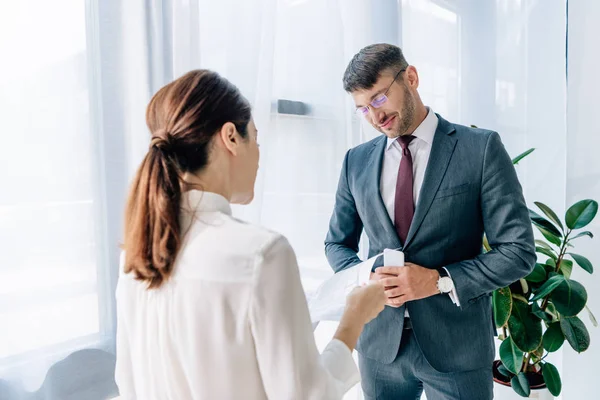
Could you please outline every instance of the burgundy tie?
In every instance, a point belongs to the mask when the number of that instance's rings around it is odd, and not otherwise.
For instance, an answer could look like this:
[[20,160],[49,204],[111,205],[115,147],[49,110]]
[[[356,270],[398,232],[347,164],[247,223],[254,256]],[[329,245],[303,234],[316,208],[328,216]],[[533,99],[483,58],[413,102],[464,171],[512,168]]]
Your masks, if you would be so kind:
[[410,142],[416,137],[409,135],[406,136],[400,136],[397,140],[402,149],[402,156],[398,172],[395,195],[395,204],[394,209],[395,227],[402,244],[404,246],[414,213],[413,184],[413,165],[412,156],[408,147]]

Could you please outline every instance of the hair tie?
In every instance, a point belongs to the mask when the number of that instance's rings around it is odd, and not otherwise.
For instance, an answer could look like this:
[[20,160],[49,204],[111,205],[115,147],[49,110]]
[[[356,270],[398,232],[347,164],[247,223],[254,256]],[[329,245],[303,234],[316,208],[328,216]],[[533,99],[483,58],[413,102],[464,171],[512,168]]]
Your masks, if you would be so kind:
[[173,136],[167,132],[161,131],[152,136],[150,144],[150,148],[154,148],[166,152],[171,152],[173,149]]

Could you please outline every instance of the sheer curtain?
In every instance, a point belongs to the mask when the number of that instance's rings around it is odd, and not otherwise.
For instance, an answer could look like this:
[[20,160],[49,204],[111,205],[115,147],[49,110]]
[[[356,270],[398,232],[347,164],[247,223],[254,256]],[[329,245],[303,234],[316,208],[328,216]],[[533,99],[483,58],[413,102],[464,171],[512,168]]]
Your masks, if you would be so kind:
[[[600,54],[595,50],[596,44],[594,39],[600,36],[600,3],[577,0],[568,0],[569,25],[568,34],[568,84],[567,97],[568,103],[567,144],[563,155],[566,159],[567,189],[566,201],[569,205],[582,199],[589,198],[600,200],[600,131],[595,116],[599,106],[600,78],[599,74]],[[600,328],[592,326],[585,312],[580,317],[589,328],[591,346],[586,352],[578,354],[569,347],[565,345],[562,374],[564,384],[563,399],[591,399],[597,397],[597,367],[600,356]],[[587,256],[596,268],[594,275],[590,275],[578,269],[573,271],[573,278],[585,285],[588,293],[588,306],[598,318],[600,311],[600,275],[597,270],[600,265],[600,252],[598,248],[598,235],[600,235],[600,218],[597,217],[589,227],[595,235],[594,239],[578,243],[576,251]]]
[[102,182],[102,161],[99,145],[97,90],[98,77],[94,68],[96,53],[95,33],[89,23],[93,10],[82,1],[72,0],[43,1],[0,2],[0,51],[4,56],[0,68],[0,114],[3,143],[0,150],[0,238],[3,260],[0,266],[0,399],[44,398],[49,399],[85,398],[94,394],[106,397],[117,392],[111,374],[114,367],[112,309],[109,271],[106,254],[105,206]]
[[[566,199],[567,100],[566,95],[566,5],[564,0],[539,1],[535,0],[497,0],[493,1],[457,0],[402,0],[402,45],[409,63],[415,65],[420,73],[420,91],[423,101],[448,120],[466,125],[474,125],[498,131],[507,150],[513,157],[532,147],[537,150],[516,167],[524,190],[526,201],[534,209],[533,201],[540,201],[564,214]],[[561,369],[562,363],[562,351],[550,355],[551,362]]]
[[[258,0],[244,1],[173,0],[169,1],[133,1],[122,4],[120,14],[129,16],[120,23],[127,28],[128,34],[119,51],[119,62],[125,71],[122,80],[125,92],[123,124],[127,143],[128,172],[130,176],[147,147],[149,137],[143,122],[143,111],[150,97],[160,86],[194,68],[207,68],[215,70],[235,83],[252,104],[261,146],[261,159],[255,200],[250,206],[233,208],[237,216],[281,232],[287,236],[296,250],[306,291],[314,290],[332,272],[324,256],[323,243],[332,209],[340,166],[346,150],[364,140],[348,98],[342,89],[341,78],[348,58],[361,47],[369,43],[370,37],[360,33],[366,31],[347,24],[365,8],[359,1],[345,2],[334,0]],[[282,112],[278,109],[278,100],[300,102],[309,111],[301,115]],[[321,347],[331,338],[333,325],[324,325],[316,334]]]
[[[332,273],[322,251],[344,151],[379,134],[354,117],[351,99],[342,91],[341,76],[350,57],[365,45],[381,41],[401,45],[409,62],[417,67],[421,80],[420,92],[426,104],[451,121],[498,130],[510,154],[515,155],[532,146],[538,149],[517,167],[529,203],[539,200],[559,210],[579,196],[595,196],[586,160],[593,164],[594,154],[587,135],[595,129],[579,108],[593,103],[593,86],[587,86],[595,60],[585,51],[595,31],[586,16],[599,10],[578,0],[568,18],[580,28],[569,41],[570,82],[568,99],[566,85],[566,9],[564,0],[367,0],[130,0],[59,0],[52,2],[29,0],[0,4],[0,52],[9,56],[0,66],[0,112],[4,142],[1,152],[0,233],[4,261],[0,266],[0,398],[102,399],[116,393],[112,379],[114,319],[113,294],[121,235],[122,213],[128,183],[148,146],[149,137],[144,120],[145,106],[156,89],[193,68],[212,68],[234,82],[252,103],[261,145],[261,161],[255,201],[250,206],[234,208],[237,216],[285,233],[296,250],[306,291],[311,291]],[[299,101],[307,112],[292,114],[278,108],[278,100]],[[330,339],[336,324],[322,324],[315,334],[320,347]],[[567,353],[564,360],[571,367],[579,361]],[[360,391],[355,389],[347,398],[360,399]],[[567,373],[565,380],[583,375]]]

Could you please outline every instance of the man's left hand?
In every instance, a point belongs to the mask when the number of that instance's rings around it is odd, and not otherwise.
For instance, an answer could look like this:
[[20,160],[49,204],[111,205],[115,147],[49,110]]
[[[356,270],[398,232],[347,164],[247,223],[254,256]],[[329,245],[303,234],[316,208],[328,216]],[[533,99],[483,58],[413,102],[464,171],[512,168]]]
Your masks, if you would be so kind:
[[423,299],[440,293],[437,287],[437,283],[440,276],[437,270],[425,268],[416,264],[409,263],[405,263],[405,265],[400,267],[385,266],[377,268],[375,272],[379,274],[395,275],[392,277],[388,277],[381,279],[381,283],[387,288],[385,292],[388,297],[387,305],[394,307],[399,307],[408,301]]

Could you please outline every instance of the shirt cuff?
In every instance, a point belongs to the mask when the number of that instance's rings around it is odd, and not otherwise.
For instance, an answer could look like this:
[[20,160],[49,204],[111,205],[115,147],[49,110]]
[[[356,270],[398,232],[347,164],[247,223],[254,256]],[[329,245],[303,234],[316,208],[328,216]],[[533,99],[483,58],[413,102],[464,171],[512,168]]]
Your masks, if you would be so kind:
[[332,339],[321,354],[321,359],[325,368],[338,383],[342,394],[346,392],[354,386],[360,381],[360,374],[357,366],[353,358],[351,350],[344,343],[337,339]]
[[[460,307],[460,302],[457,294],[455,288],[454,283],[452,289],[448,294],[453,303],[457,306]],[[449,278],[452,279],[451,275],[447,268],[445,267],[442,268],[447,272]]]

